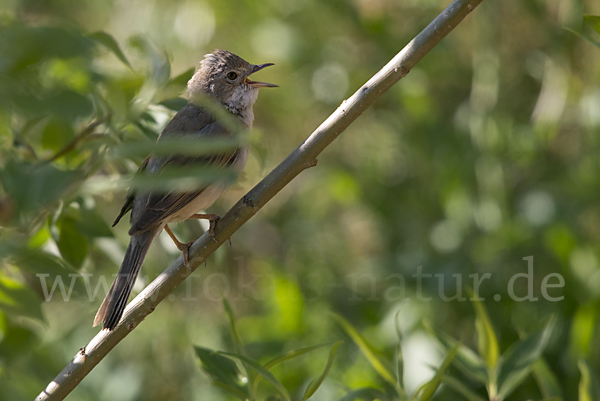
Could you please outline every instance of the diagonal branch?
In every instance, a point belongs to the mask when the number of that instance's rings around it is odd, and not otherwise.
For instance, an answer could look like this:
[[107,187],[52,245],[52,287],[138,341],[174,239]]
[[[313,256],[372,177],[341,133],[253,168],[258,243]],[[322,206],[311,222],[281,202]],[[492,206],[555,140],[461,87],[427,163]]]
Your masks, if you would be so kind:
[[150,284],[128,305],[121,322],[113,331],[103,330],[91,340],[87,346],[81,349],[73,359],[35,400],[61,400],[72,391],[87,374],[126,336],[172,291],[181,283],[224,242],[230,237],[273,197],[294,178],[304,170],[315,165],[317,156],[386,91],[409,72],[427,53],[449,33],[483,0],[454,0],[447,8],[384,67],[348,99],[279,165],[241,199],[224,215],[215,228],[215,241],[207,232],[193,244],[189,251],[191,270],[184,267],[181,256]]

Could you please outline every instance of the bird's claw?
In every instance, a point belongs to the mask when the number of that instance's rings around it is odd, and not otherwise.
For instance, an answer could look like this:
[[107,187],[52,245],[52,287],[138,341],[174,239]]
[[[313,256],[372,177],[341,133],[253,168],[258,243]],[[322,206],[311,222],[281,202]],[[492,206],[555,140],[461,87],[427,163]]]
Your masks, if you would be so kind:
[[189,262],[189,249],[194,242],[195,241],[190,241],[192,242],[185,243],[181,243],[178,247],[182,253],[183,257],[183,261],[184,265],[188,270],[192,270],[190,265]]
[[215,216],[209,220],[209,227],[208,232],[211,237],[212,237],[213,241],[218,242],[217,238],[216,240],[214,229],[217,221],[220,220],[220,216]]

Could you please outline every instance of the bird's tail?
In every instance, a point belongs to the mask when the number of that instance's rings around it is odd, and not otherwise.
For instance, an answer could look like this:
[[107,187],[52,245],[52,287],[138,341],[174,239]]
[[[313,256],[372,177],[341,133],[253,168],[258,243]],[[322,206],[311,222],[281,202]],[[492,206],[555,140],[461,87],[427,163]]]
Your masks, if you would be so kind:
[[95,317],[93,327],[104,321],[103,328],[111,330],[115,328],[121,318],[132,290],[134,284],[146,255],[155,236],[160,230],[152,229],[131,237],[126,253],[116,278]]

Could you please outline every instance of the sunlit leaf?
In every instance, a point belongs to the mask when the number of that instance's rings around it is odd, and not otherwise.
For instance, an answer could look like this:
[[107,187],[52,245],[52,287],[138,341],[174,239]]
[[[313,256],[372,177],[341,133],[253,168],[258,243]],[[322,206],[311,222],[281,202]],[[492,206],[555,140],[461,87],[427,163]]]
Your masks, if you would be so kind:
[[600,16],[590,15],[584,15],[583,18],[587,25],[591,27],[593,29],[599,34],[600,34]]
[[397,384],[392,366],[382,353],[372,345],[347,321],[342,317],[334,313],[334,317],[346,333],[360,349],[363,354],[380,376],[395,387]]
[[325,367],[321,375],[314,379],[310,382],[302,397],[302,401],[309,399],[318,389],[322,383],[329,373],[331,367],[338,347],[340,346],[342,342],[338,342],[333,345],[331,350]]
[[570,348],[572,353],[577,357],[587,357],[591,346],[593,342],[596,328],[597,314],[598,307],[594,304],[586,304],[578,306],[572,320],[570,331]]
[[578,386],[579,396],[578,401],[595,401],[600,400],[600,383],[598,379],[598,375],[593,372],[591,368],[585,360],[582,359],[578,361],[578,366],[581,374],[581,378]]
[[445,373],[450,366],[461,344],[457,344],[451,349],[440,367],[437,371],[433,378],[428,382],[423,385],[417,390],[416,394],[419,398],[420,401],[427,401],[431,399],[439,387],[442,382]]
[[48,224],[43,224],[37,231],[30,236],[27,242],[27,247],[32,250],[41,247],[50,237],[50,233],[49,229]]
[[475,297],[473,292],[469,290],[469,294],[473,300],[476,316],[475,326],[477,331],[479,355],[483,358],[489,370],[493,370],[496,366],[500,354],[498,342],[495,331],[488,314],[483,304]]
[[476,353],[466,346],[459,343],[451,337],[443,333],[438,333],[431,328],[429,324],[425,322],[424,326],[439,342],[447,351],[459,344],[459,347],[452,363],[463,373],[467,376],[476,381],[483,384],[487,384],[489,382],[488,373],[484,362]]

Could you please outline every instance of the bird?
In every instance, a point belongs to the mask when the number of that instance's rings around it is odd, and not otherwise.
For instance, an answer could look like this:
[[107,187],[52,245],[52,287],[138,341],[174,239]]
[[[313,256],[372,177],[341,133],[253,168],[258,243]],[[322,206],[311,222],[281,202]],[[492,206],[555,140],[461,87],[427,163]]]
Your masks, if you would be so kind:
[[[130,190],[123,206],[112,227],[130,210],[130,241],[117,275],[95,317],[93,327],[103,322],[103,329],[112,330],[118,325],[146,255],[155,237],[164,229],[183,253],[184,264],[189,268],[188,249],[192,242],[186,244],[179,242],[167,224],[190,219],[206,219],[210,221],[209,232],[214,237],[214,226],[219,216],[212,214],[202,214],[196,213],[211,206],[230,183],[216,180],[192,189],[154,191]],[[232,138],[235,132],[223,117],[207,104],[207,99],[237,119],[243,131],[250,131],[254,118],[253,107],[260,88],[275,87],[279,85],[249,80],[250,75],[275,64],[269,63],[256,65],[251,64],[232,52],[218,49],[205,55],[197,70],[187,84],[188,103],[169,122],[157,139],[157,149],[165,139],[179,139],[187,141]],[[214,153],[193,156],[180,154],[164,155],[151,154],[142,163],[138,171],[147,174],[160,174],[166,167],[195,166],[230,169],[238,175],[245,166],[248,150],[246,146],[240,145],[232,149],[221,150]]]

